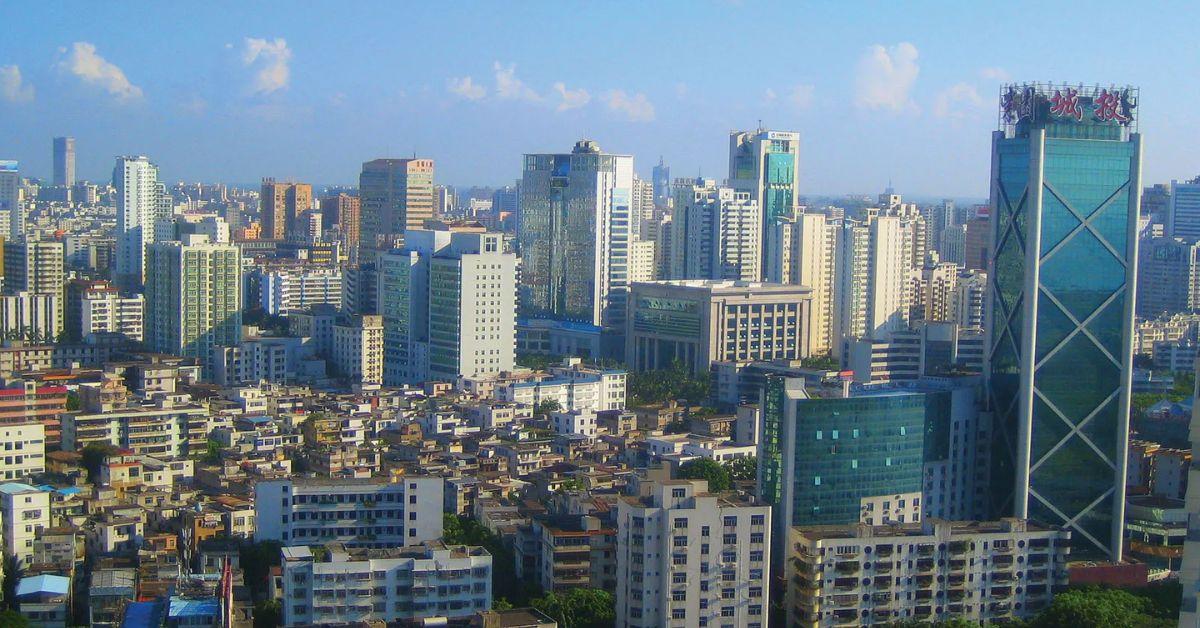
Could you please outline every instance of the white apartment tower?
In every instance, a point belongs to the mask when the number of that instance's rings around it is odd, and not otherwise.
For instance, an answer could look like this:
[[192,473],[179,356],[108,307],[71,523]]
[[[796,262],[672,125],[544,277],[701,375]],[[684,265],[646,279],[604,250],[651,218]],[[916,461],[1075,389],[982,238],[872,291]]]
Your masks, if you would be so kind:
[[115,190],[117,221],[116,229],[117,253],[114,275],[117,284],[124,290],[135,290],[144,283],[146,272],[146,249],[155,239],[155,228],[161,213],[157,166],[144,156],[123,156],[117,158],[113,174],[113,183]]
[[733,626],[759,628],[767,625],[768,583],[770,552],[770,506],[757,505],[728,496],[708,493],[707,481],[674,480],[644,485],[639,496],[623,496],[617,504],[617,555],[616,626],[623,628],[650,627]]
[[834,306],[838,234],[841,226],[824,214],[801,212],[794,219],[784,218],[777,220],[769,234],[768,240],[776,243],[768,246],[773,252],[764,273],[764,279],[769,282],[802,285],[812,289],[811,322],[808,331],[808,345],[811,355],[828,355],[834,348],[833,332],[835,311]]
[[842,352],[848,340],[859,338],[886,340],[891,333],[907,329],[910,302],[915,297],[909,293],[909,272],[912,266],[913,252],[912,229],[906,227],[898,216],[875,216],[865,223],[846,221],[837,250],[837,277],[834,289],[836,308],[834,339],[839,346],[834,348]]
[[233,346],[241,341],[241,258],[239,249],[236,245],[210,243],[206,236],[187,235],[185,241],[156,242],[148,249],[145,294],[145,341],[152,351],[198,358],[210,374],[214,348]]
[[517,259],[513,253],[505,252],[502,234],[473,230],[411,230],[406,234],[405,249],[379,255],[379,293],[384,325],[384,349],[387,360],[384,377],[388,384],[417,383],[431,379],[454,381],[460,377],[475,378],[513,369],[515,362]]
[[697,179],[689,184],[677,185],[675,189],[675,207],[672,218],[673,240],[671,279],[718,279],[758,281],[761,276],[762,213],[758,202],[752,199],[751,192],[718,186],[712,179]]

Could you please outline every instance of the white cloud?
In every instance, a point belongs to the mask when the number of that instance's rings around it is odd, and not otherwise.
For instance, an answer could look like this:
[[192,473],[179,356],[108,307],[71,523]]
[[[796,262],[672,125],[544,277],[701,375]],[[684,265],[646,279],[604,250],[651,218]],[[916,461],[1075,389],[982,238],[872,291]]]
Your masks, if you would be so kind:
[[561,101],[555,109],[560,112],[585,106],[591,100],[591,96],[587,90],[583,88],[574,89],[574,90],[567,89],[563,82],[556,82],[553,87],[555,91],[559,94]]
[[814,86],[809,84],[800,84],[793,87],[788,95],[788,99],[792,106],[800,110],[804,110],[809,108],[813,102],[814,90]]
[[1006,82],[1011,80],[1011,76],[1007,71],[1002,68],[996,67],[988,67],[980,70],[979,73],[980,77],[987,80],[992,80],[1002,82]]
[[205,114],[208,108],[208,102],[204,99],[198,96],[193,96],[177,103],[178,109],[183,113],[195,116],[201,116]]
[[630,95],[622,90],[610,90],[605,97],[609,109],[623,114],[630,121],[644,122],[653,121],[655,117],[655,110],[653,104],[649,102],[644,94],[638,93]]
[[451,78],[447,80],[447,88],[451,93],[468,100],[478,100],[486,97],[486,88],[481,85],[475,84],[471,76],[467,76],[459,78]]
[[777,98],[777,94],[773,88],[767,88],[764,93],[764,99],[769,103],[773,103]]
[[918,51],[911,43],[903,42],[889,48],[878,44],[871,46],[859,60],[856,76],[856,105],[868,109],[889,109],[895,111],[916,108],[909,95],[919,72],[919,67],[917,63]]
[[257,68],[253,82],[253,92],[257,94],[269,94],[287,87],[290,81],[290,63],[292,52],[284,38],[267,39],[246,37],[244,41],[244,49],[242,55],[243,64],[248,67],[253,66]]
[[[126,76],[122,69],[97,54],[95,45],[88,42],[74,42],[68,56],[59,65],[86,83],[100,87],[119,100],[133,100],[141,98],[143,94],[141,88],[131,83]],[[65,52],[65,48],[59,50]]]
[[503,100],[523,100],[531,102],[541,101],[542,97],[522,82],[515,74],[515,64],[510,64],[506,67],[497,61],[493,65],[496,85],[496,96]]
[[17,103],[29,102],[33,100],[35,92],[33,86],[23,81],[20,69],[17,65],[0,66],[0,98],[8,102]]
[[674,90],[676,97],[680,99],[684,99],[688,95],[689,87],[685,82],[679,82],[674,85]]
[[982,110],[984,102],[974,86],[960,82],[938,93],[934,105],[934,114],[938,117],[959,120],[967,117]]

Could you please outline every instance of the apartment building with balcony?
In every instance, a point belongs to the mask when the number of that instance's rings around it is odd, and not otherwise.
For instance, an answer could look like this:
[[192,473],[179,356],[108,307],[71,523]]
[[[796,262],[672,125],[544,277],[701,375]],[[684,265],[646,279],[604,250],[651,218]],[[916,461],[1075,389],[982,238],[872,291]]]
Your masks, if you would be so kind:
[[443,479],[435,477],[406,477],[392,483],[382,478],[358,479],[297,478],[261,481],[255,485],[255,540],[276,540],[288,544],[317,544],[341,542],[349,546],[386,547],[413,545],[440,538],[442,534]]
[[624,496],[617,504],[616,626],[621,628],[650,627],[737,626],[747,628],[761,628],[767,625],[768,577],[770,570],[770,507],[735,498],[732,494],[709,494],[707,482],[695,480],[672,480],[641,485],[639,496]]
[[518,577],[529,582],[538,582],[543,591],[564,591],[579,587],[612,590],[616,589],[616,529],[606,524],[597,517],[585,515],[560,515],[534,518],[528,526],[521,526],[521,542],[514,544],[517,555]]
[[1015,519],[981,522],[953,522],[927,518],[922,523],[884,526],[853,525],[797,527],[791,529],[785,568],[787,625],[808,628],[890,625],[904,621],[941,622],[955,617],[985,625],[1031,616],[1049,604],[1055,591],[1067,584],[1066,563],[1069,551],[1070,532]]
[[27,568],[32,564],[34,555],[34,541],[41,530],[50,526],[50,492],[26,484],[9,482],[0,485],[0,523],[2,521],[4,550],[5,555],[13,558],[19,568]]
[[284,626],[345,624],[361,622],[416,622],[428,618],[467,618],[492,606],[492,557],[484,548],[476,546],[448,546],[440,541],[431,541],[415,547],[391,547],[380,549],[352,548],[336,542],[319,547],[291,546],[282,548],[283,622]]

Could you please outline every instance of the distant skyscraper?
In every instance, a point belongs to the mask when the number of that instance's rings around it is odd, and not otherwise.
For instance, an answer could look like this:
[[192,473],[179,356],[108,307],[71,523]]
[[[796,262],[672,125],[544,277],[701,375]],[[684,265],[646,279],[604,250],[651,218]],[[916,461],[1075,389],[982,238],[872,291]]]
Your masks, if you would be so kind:
[[640,179],[634,174],[632,193],[631,226],[633,240],[646,240],[651,239],[650,230],[656,214],[656,207],[654,199],[652,182]]
[[680,185],[676,187],[672,224],[674,231],[673,242],[678,243],[672,251],[671,279],[725,279],[757,281],[761,278],[761,209],[748,192],[718,186],[712,179],[696,179],[690,186]]
[[[797,209],[799,200],[799,150],[800,138],[798,133],[758,129],[754,131],[735,131],[730,134],[728,183],[734,188],[750,192],[753,200],[757,201],[762,211],[762,227],[759,233],[767,233],[777,217],[791,217]],[[772,252],[765,250],[761,251],[765,264]]]
[[341,232],[344,244],[348,247],[356,247],[360,245],[361,231],[361,206],[359,197],[343,193],[334,196],[323,198],[320,204],[324,229],[332,229],[336,224]]
[[1200,311],[1200,243],[1187,241],[1180,238],[1163,237],[1144,239],[1139,243],[1139,254],[1136,308],[1138,317],[1148,319],[1156,318],[1161,315]]
[[286,240],[292,234],[300,235],[307,231],[307,215],[312,209],[312,188],[310,184],[303,183],[277,182],[271,178],[263,178],[260,199],[262,207],[261,215],[262,238],[272,240]]
[[992,288],[989,292],[990,343],[987,363],[990,406],[994,416],[991,482],[993,514],[1032,519],[1071,530],[1074,557],[1105,557],[1114,561],[1121,557],[1132,358],[1132,338],[1142,141],[1136,131],[1135,88],[1083,88],[1026,83],[1005,88],[1001,102],[1002,126],[993,135],[991,199],[992,209]]
[[23,233],[23,214],[21,206],[21,180],[18,161],[2,160],[0,164],[0,216],[8,217],[9,225],[8,237],[13,240],[19,239]]
[[821,213],[802,212],[793,219],[778,219],[769,238],[776,243],[771,247],[775,254],[764,272],[765,281],[796,284],[808,287],[812,290],[812,304],[807,346],[812,355],[828,355],[834,350],[833,328],[837,251],[838,234],[842,224]]
[[208,372],[212,366],[214,348],[234,346],[241,341],[241,258],[239,248],[235,245],[209,243],[206,236],[186,235],[184,241],[153,243],[148,249],[145,294],[145,342],[152,351],[198,358]]
[[1172,181],[1170,189],[1170,197],[1166,228],[1168,236],[1177,237],[1192,241],[1200,240],[1200,176],[1184,183]]
[[518,237],[522,258],[521,310],[527,315],[577,321],[598,325],[620,332],[624,325],[628,284],[627,271],[628,267],[633,177],[633,156],[603,153],[593,141],[581,140],[570,154],[526,154],[521,189],[521,215]]
[[660,161],[652,170],[652,180],[654,200],[655,204],[660,208],[664,208],[668,206],[672,197],[671,187],[670,168],[664,162],[661,156]]
[[55,137],[53,141],[53,183],[57,186],[73,186],[75,182],[75,141],[73,137]]
[[155,227],[160,217],[158,169],[146,156],[126,156],[117,158],[113,174],[113,184],[115,188],[117,219],[116,237],[117,257],[114,278],[119,287],[128,291],[134,291],[140,288],[145,279],[145,258],[147,245],[155,241]]
[[403,236],[407,230],[424,228],[426,221],[434,218],[434,162],[430,159],[377,159],[364,163],[360,174],[361,240],[364,246],[391,248],[392,241]]

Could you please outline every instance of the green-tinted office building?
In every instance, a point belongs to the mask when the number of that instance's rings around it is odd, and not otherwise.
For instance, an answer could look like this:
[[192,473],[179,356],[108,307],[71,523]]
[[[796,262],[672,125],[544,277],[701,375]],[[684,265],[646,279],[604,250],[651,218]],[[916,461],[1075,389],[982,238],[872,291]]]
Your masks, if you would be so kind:
[[802,379],[768,375],[763,394],[763,428],[760,446],[759,484],[761,497],[775,507],[777,539],[786,539],[785,531],[796,525],[848,524],[865,521],[876,524],[920,519],[927,418],[927,394],[895,390],[831,397],[813,396],[805,388]]
[[991,323],[988,358],[989,405],[994,414],[991,515],[1024,517],[1071,529],[1075,555],[1119,559],[1131,380],[1133,307],[1140,186],[1141,144],[1136,128],[1136,89],[1036,84],[1009,85],[1002,90],[1001,129],[993,134],[991,185],[992,237],[989,300]]

